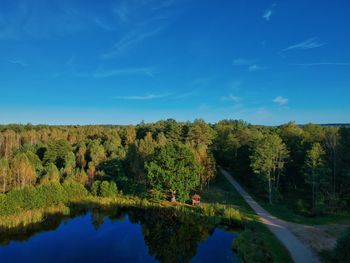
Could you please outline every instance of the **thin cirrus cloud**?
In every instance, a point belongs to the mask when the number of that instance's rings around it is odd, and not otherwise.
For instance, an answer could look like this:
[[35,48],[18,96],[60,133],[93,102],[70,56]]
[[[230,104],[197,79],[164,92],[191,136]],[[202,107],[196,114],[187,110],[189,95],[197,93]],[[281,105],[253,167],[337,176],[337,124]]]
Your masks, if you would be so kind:
[[97,26],[100,28],[101,28],[107,31],[115,31],[115,29],[113,28],[105,22],[105,21],[98,17],[95,17],[93,20],[93,21],[96,25]]
[[283,52],[294,50],[305,50],[318,48],[323,46],[327,43],[320,42],[317,38],[310,38],[304,41],[290,46],[280,51]]
[[164,28],[164,26],[160,26],[154,29],[141,32],[139,31],[132,31],[128,33],[117,42],[111,50],[100,55],[101,60],[102,59],[110,59],[122,54],[125,52],[138,45],[147,39],[152,37],[160,33]]
[[285,105],[287,104],[289,100],[288,99],[281,96],[277,96],[273,101],[275,103],[279,105]]
[[8,59],[7,61],[12,64],[17,65],[24,67],[28,65],[27,63],[20,59]]
[[291,64],[289,65],[300,66],[308,67],[319,66],[350,66],[350,62],[318,62],[314,63],[303,63],[295,64]]
[[102,70],[95,72],[93,75],[94,78],[104,78],[116,76],[125,75],[141,75],[152,77],[154,76],[154,72],[153,68],[147,67],[143,67],[145,68],[126,68],[118,69]]
[[260,66],[256,64],[252,64],[254,65],[250,65],[248,68],[248,71],[252,71],[250,72],[255,71],[260,71],[266,69],[265,67]]
[[257,64],[255,60],[243,58],[238,58],[233,60],[233,65],[236,66],[243,66],[247,67],[247,70],[252,72],[254,71],[258,71],[266,69],[266,68]]
[[262,17],[264,19],[267,21],[268,21],[272,18],[271,17],[274,12],[274,8],[276,5],[276,3],[273,3],[270,8],[266,9],[263,14]]
[[236,103],[241,101],[241,98],[237,96],[235,96],[231,94],[229,96],[225,96],[221,97],[221,101],[227,101],[234,102]]
[[159,95],[153,94],[147,94],[149,95],[138,96],[140,95],[134,96],[118,96],[114,97],[115,99],[124,100],[132,100],[141,101],[152,100],[165,98],[170,96],[170,94],[157,94]]

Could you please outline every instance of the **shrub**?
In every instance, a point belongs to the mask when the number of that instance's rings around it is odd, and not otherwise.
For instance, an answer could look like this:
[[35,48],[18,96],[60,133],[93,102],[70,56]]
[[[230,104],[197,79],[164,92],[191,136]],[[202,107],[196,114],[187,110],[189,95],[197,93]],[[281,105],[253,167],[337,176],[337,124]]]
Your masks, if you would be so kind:
[[[71,181],[67,181],[62,185],[57,182],[46,182],[45,184],[39,185],[35,187],[31,186],[27,186],[21,189],[14,189],[6,194],[0,194],[0,215],[5,216],[14,214],[29,210],[40,208],[44,208],[61,204],[73,199],[77,199],[85,197],[89,194],[83,185]],[[109,185],[109,192],[115,191],[116,186],[112,185]]]
[[91,193],[95,196],[99,196],[99,191],[101,183],[102,182],[98,180],[94,182],[91,187]]
[[33,209],[42,207],[45,203],[45,198],[41,197],[36,188],[32,186],[28,186],[21,189],[14,189],[9,192],[1,198],[0,209],[0,215],[8,215],[20,212],[20,211]]
[[241,235],[233,241],[233,248],[237,253],[239,257],[243,259],[244,262],[249,263],[261,262],[262,263],[267,262],[272,262],[272,258],[271,255],[266,248],[259,233],[248,229],[239,234]]
[[223,219],[228,223],[241,223],[242,221],[242,216],[239,210],[237,210],[233,208],[229,207],[224,210]]
[[166,198],[166,194],[162,191],[161,191],[154,189],[150,189],[149,191],[148,189],[147,195],[150,200],[157,201],[165,200]]
[[110,182],[106,181],[95,181],[92,186],[91,189],[91,193],[96,196],[107,197],[112,197],[118,194],[118,191],[116,183],[114,181]]
[[202,212],[204,216],[210,217],[214,217],[216,215],[216,211],[214,207],[214,205],[205,205],[203,208]]
[[80,199],[89,195],[88,191],[87,190],[82,184],[74,182],[75,181],[66,181],[63,183],[63,187],[65,190],[66,191],[68,200],[76,199]]
[[45,198],[45,202],[44,206],[50,206],[59,204],[64,202],[68,200],[68,195],[67,193],[61,184],[56,182],[51,182],[46,184],[40,185],[36,188],[41,196]]
[[350,229],[348,229],[344,235],[340,238],[338,239],[337,244],[333,252],[334,263],[335,262],[350,262]]
[[105,197],[111,197],[115,196],[118,192],[118,190],[115,182],[102,181],[102,183],[100,185],[100,196]]

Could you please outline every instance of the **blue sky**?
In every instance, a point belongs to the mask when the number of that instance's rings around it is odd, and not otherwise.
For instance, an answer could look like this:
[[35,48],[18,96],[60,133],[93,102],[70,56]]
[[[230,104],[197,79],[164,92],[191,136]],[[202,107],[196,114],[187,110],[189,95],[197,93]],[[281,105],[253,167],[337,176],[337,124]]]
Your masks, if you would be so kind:
[[293,120],[299,123],[313,122],[318,123],[350,122],[350,2],[346,0],[286,0],[282,1],[210,0],[73,0],[69,1],[55,0],[1,0],[0,13],[0,123],[90,124],[99,123],[124,124],[153,121],[169,118],[185,121],[200,118],[213,122],[226,118],[243,119],[254,124],[279,124]]

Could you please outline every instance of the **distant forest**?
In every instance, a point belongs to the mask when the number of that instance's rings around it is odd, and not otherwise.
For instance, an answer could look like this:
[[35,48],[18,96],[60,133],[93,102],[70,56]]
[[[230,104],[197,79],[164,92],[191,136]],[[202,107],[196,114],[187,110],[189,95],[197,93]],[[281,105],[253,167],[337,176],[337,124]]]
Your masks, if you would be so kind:
[[53,182],[60,183],[71,181],[82,185],[91,191],[96,191],[102,181],[112,182],[114,187],[126,194],[155,196],[159,198],[167,198],[166,194],[170,191],[181,201],[187,201],[192,193],[203,191],[210,186],[210,181],[215,178],[217,164],[230,169],[238,180],[257,195],[271,203],[283,202],[299,213],[307,215],[335,213],[350,209],[350,125],[298,125],[292,122],[274,127],[252,125],[240,120],[224,120],[211,125],[201,120],[190,122],[180,122],[170,119],[153,123],[143,123],[133,126],[118,126],[108,125],[88,126],[0,125],[0,193],[5,194],[14,190]]

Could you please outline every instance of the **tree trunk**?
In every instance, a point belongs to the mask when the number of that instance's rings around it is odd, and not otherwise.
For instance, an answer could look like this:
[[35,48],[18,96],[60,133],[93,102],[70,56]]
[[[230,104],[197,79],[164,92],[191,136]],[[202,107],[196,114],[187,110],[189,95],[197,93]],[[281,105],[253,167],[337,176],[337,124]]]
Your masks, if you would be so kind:
[[312,173],[312,211],[315,212],[316,195],[316,190],[315,186],[316,184],[315,180],[315,176],[313,172]]
[[271,177],[270,175],[268,180],[269,188],[269,203],[272,204],[272,186]]
[[334,149],[333,156],[333,172],[332,170],[333,174],[333,192],[335,195],[336,191],[336,153]]

